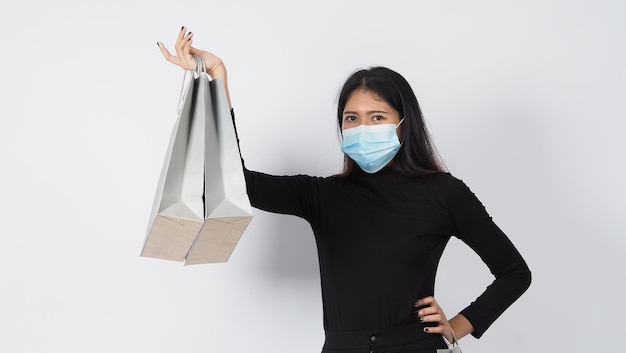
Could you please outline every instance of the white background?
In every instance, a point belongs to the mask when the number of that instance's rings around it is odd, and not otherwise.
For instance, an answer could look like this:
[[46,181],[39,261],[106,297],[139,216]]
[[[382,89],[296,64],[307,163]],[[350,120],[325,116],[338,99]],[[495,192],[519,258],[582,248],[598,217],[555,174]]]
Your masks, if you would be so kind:
[[[320,352],[323,336],[318,271],[313,238],[307,224],[301,219],[258,212],[227,264],[183,267],[180,263],[139,257],[168,140],[175,117],[183,71],[164,61],[155,43],[161,39],[171,48],[182,24],[195,33],[194,45],[214,51],[226,61],[244,156],[249,168],[271,173],[328,175],[339,171],[341,160],[334,119],[335,99],[343,80],[355,69],[380,64],[401,72],[412,83],[441,154],[452,173],[467,182],[525,257],[533,272],[533,286],[479,339],[463,338],[464,352],[534,352],[590,352],[619,350],[624,333],[624,269],[626,198],[625,131],[626,68],[626,2],[616,0],[558,1],[243,1],[14,1],[0,3],[0,117],[0,160],[2,164],[0,216],[0,352]],[[438,277],[437,294],[449,317],[470,303],[492,279],[488,270],[467,247],[454,238],[445,252]]]

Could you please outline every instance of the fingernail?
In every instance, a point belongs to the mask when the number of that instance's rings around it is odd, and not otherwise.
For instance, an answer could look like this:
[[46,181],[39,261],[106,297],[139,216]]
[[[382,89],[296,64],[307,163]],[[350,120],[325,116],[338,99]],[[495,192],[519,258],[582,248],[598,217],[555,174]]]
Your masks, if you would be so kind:
[[160,47],[160,46],[159,42],[156,43],[157,45],[158,46]]
[[429,329],[428,328],[424,328],[424,332],[429,332]]
[[189,35],[192,33],[192,32],[191,31],[186,34]]
[[419,321],[422,322],[424,321],[424,318],[423,317],[419,317]]
[[183,25],[181,28],[181,31],[183,31],[185,27]]

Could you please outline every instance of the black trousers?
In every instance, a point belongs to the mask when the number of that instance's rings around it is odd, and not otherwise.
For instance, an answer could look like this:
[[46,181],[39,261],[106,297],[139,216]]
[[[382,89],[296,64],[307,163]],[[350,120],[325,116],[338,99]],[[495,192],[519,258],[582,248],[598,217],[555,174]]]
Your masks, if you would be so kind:
[[437,334],[428,334],[423,332],[424,325],[416,322],[402,326],[395,327],[379,331],[326,331],[326,337],[322,353],[436,353],[436,349],[446,349],[447,347],[441,335]]

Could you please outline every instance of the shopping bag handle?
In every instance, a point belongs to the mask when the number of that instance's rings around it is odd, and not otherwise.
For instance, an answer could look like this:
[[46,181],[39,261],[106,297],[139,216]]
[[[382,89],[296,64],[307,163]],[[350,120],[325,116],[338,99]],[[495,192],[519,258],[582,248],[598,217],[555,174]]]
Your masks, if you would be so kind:
[[442,335],[442,337],[445,343],[447,344],[448,348],[449,349],[453,349],[456,345],[456,347],[460,346],[457,338],[453,330],[451,330],[453,341],[451,342],[448,341],[445,336]]
[[207,73],[206,64],[204,60],[201,56],[192,56],[195,58],[196,62],[195,68],[196,76],[197,77],[199,77],[202,72]]
[[203,58],[199,56],[193,56],[196,62],[193,69],[189,70],[185,70],[179,98],[177,113],[180,114],[183,108],[184,104],[184,99],[187,94],[190,87],[190,80],[200,77],[202,73],[207,73],[206,64]]

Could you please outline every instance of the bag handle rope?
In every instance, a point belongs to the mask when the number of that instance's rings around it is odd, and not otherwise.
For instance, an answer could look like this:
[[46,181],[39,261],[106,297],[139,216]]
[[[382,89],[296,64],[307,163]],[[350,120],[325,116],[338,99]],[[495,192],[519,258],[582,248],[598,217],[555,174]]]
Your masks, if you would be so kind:
[[449,349],[452,349],[455,345],[459,347],[459,343],[457,338],[454,332],[451,327],[451,332],[453,339],[452,343],[449,342],[446,337],[442,335],[443,338],[445,343],[447,344]]
[[184,98],[187,94],[190,86],[189,82],[194,79],[200,77],[202,73],[207,73],[206,64],[203,58],[199,56],[193,56],[196,62],[193,69],[189,70],[185,70],[178,103],[177,113],[180,114],[183,108],[184,104]]

